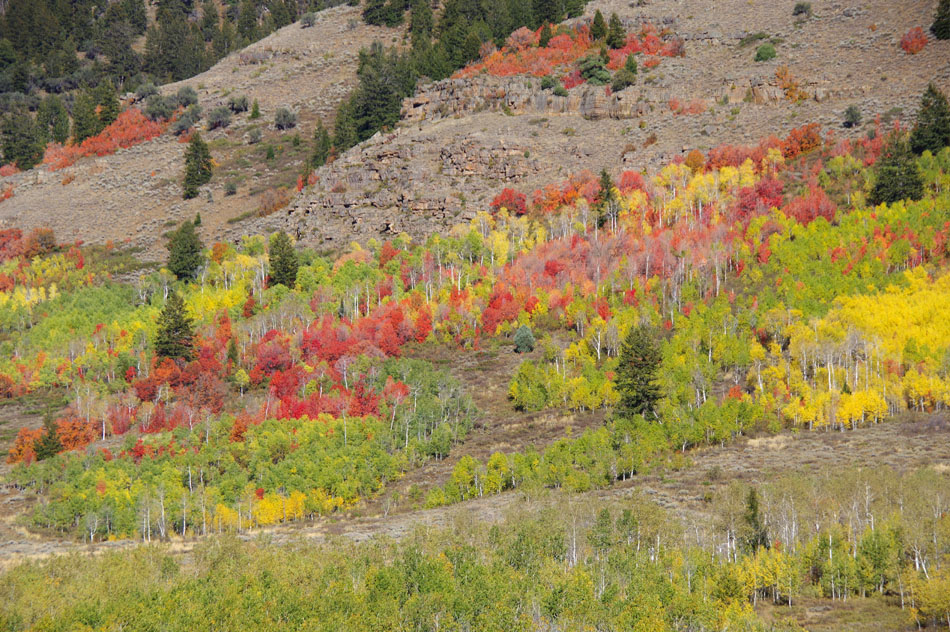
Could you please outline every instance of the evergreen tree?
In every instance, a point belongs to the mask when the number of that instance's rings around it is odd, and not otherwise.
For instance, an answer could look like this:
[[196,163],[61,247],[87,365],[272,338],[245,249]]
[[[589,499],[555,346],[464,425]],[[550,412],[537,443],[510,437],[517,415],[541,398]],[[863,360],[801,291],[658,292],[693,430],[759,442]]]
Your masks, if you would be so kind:
[[616,202],[614,190],[614,184],[608,171],[604,168],[601,172],[599,180],[600,189],[595,207],[598,227],[603,227],[612,209],[612,205]]
[[44,133],[46,141],[52,141],[63,144],[69,139],[69,115],[61,98],[57,95],[48,95],[43,100],[38,108],[36,122],[40,129]]
[[44,417],[44,433],[34,444],[34,450],[38,462],[55,456],[65,449],[58,435],[58,431],[54,423],[52,415],[48,410]]
[[120,112],[120,105],[116,88],[110,79],[105,79],[95,88],[95,97],[96,103],[99,109],[98,115],[100,131],[116,120]]
[[431,41],[433,27],[433,15],[429,0],[412,0],[410,7],[410,30],[412,41],[412,45],[414,49],[420,48]]
[[42,160],[45,146],[45,133],[35,122],[27,111],[19,111],[4,118],[2,125],[2,142],[3,158],[6,163],[15,163],[20,170],[28,170],[32,168]]
[[257,9],[253,0],[243,0],[240,6],[240,11],[237,23],[237,28],[238,34],[249,42],[257,40],[258,18]]
[[91,93],[87,90],[83,90],[76,97],[73,108],[73,126],[72,137],[74,143],[79,144],[87,138],[98,134],[100,122],[96,110],[96,102]]
[[923,182],[913,153],[910,148],[908,141],[901,135],[895,133],[889,141],[877,163],[877,177],[869,198],[871,204],[892,203],[903,199],[918,200],[923,196]]
[[628,55],[625,61],[624,69],[630,72],[635,76],[638,72],[638,67],[635,55],[632,53]]
[[612,13],[609,22],[608,32],[606,38],[607,45],[612,49],[618,49],[623,48],[626,44],[626,31],[619,17],[616,13]]
[[207,145],[200,137],[200,133],[196,131],[192,136],[186,155],[185,173],[183,191],[183,199],[191,199],[198,195],[199,187],[211,181],[213,170],[211,155]]
[[255,119],[260,118],[261,114],[260,115],[259,102],[255,99],[252,104],[252,107],[249,115],[249,119]]
[[940,40],[945,40],[950,39],[950,0],[940,0],[935,14],[934,21],[930,28],[931,31],[936,38]]
[[228,341],[226,355],[228,362],[228,367],[230,371],[234,371],[239,368],[239,354],[236,343],[232,336]]
[[322,120],[319,119],[313,137],[313,150],[311,155],[310,164],[311,168],[317,168],[325,164],[329,156],[332,145],[329,133],[323,125]]
[[760,514],[758,497],[754,488],[750,488],[746,501],[745,524],[745,536],[744,538],[746,547],[750,552],[754,552],[761,548],[770,548],[769,538],[767,529],[763,522]]
[[545,23],[540,32],[539,37],[539,46],[543,48],[547,47],[550,41],[553,36],[551,28],[549,23]]
[[533,25],[537,26],[546,23],[560,23],[563,10],[561,0],[533,0],[533,14],[534,20]]
[[526,325],[522,325],[516,332],[514,337],[515,353],[527,353],[534,350],[535,340],[532,330]]
[[920,108],[917,115],[916,123],[910,137],[911,150],[918,154],[928,150],[935,154],[944,147],[950,145],[950,107],[946,96],[931,82],[922,96]]
[[298,256],[289,237],[284,231],[280,231],[271,238],[269,255],[270,261],[270,285],[280,284],[292,289],[295,285],[299,264]]
[[164,307],[158,318],[158,327],[154,344],[154,350],[157,358],[169,358],[190,361],[194,356],[194,336],[192,322],[186,313],[183,300],[177,292],[171,291]]
[[648,415],[654,412],[655,406],[660,397],[660,388],[656,381],[656,374],[659,368],[661,357],[653,332],[645,326],[641,325],[631,329],[622,345],[617,372],[616,387],[620,394],[620,400],[616,413],[623,418],[635,415]]
[[590,30],[590,36],[593,41],[597,41],[603,39],[608,34],[608,28],[604,18],[599,9],[595,13],[595,15]]
[[202,250],[203,246],[196,232],[193,222],[185,221],[170,237],[167,247],[169,252],[167,267],[178,279],[193,279],[203,262]]

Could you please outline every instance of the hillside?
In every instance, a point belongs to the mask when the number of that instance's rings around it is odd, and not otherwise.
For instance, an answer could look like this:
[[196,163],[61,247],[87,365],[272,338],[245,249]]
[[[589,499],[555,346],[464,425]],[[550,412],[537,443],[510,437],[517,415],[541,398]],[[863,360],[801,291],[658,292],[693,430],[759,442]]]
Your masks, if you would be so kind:
[[[929,38],[934,2],[844,4],[645,0],[632,3],[502,0],[488,15],[482,3],[369,0],[365,7],[328,8],[309,29],[293,24],[187,81],[162,87],[175,113],[150,122],[130,108],[133,147],[52,170],[118,134],[47,152],[63,160],[0,180],[0,629],[27,630],[483,630],[491,632],[747,630],[753,632],[940,630],[950,625],[950,179],[950,0],[943,0]],[[190,88],[206,113],[243,95],[262,113],[236,112],[227,128],[205,131],[215,175],[195,199],[182,202],[180,176]],[[332,141],[324,166],[305,174],[316,118],[330,125],[338,118]],[[281,106],[298,111],[296,129],[273,129]],[[451,77],[408,91],[423,67]],[[362,54],[359,47],[380,36],[398,49]],[[394,29],[362,26],[359,16],[398,23]],[[522,27],[497,38],[505,15]],[[543,16],[581,15],[553,27]]]
[[[397,36],[398,31],[364,25],[358,8],[342,6],[321,11],[314,26],[306,29],[296,22],[229,56],[206,72],[185,81],[161,87],[164,94],[174,94],[182,85],[195,88],[204,112],[227,103],[229,96],[244,95],[260,104],[261,118],[250,121],[247,113],[236,115],[230,127],[204,133],[219,166],[216,178],[200,198],[187,201],[180,199],[185,147],[171,133],[109,156],[81,159],[76,165],[52,173],[44,167],[1,179],[2,188],[13,187],[13,197],[0,204],[0,223],[22,227],[49,226],[64,241],[128,244],[146,249],[148,258],[164,257],[163,247],[155,240],[171,226],[200,212],[204,221],[202,232],[209,241],[224,234],[229,219],[256,212],[262,205],[262,194],[275,188],[291,191],[308,157],[309,141],[318,116],[331,126],[335,110],[354,83],[358,51],[378,38],[388,42]],[[282,133],[274,127],[274,114],[280,106],[299,112],[297,128]],[[237,184],[237,194],[229,196],[224,193],[227,181]],[[250,131],[260,129],[261,142],[250,143]],[[275,159],[266,160],[266,147],[275,147]],[[292,143],[296,134],[304,141],[298,147]]]

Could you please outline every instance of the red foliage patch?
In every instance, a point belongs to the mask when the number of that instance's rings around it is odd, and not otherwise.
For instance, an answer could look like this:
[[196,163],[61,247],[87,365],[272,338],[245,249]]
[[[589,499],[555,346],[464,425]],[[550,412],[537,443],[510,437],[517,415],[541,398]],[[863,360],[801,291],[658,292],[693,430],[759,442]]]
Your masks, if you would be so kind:
[[914,55],[920,52],[928,44],[928,38],[921,27],[916,27],[909,30],[902,38],[900,44],[901,48],[908,54]]
[[47,147],[43,162],[52,172],[73,165],[80,157],[112,155],[120,148],[127,148],[152,139],[162,134],[166,128],[166,124],[150,121],[139,109],[131,108],[119,114],[118,118],[98,135],[88,138],[79,145],[59,145],[53,142]]

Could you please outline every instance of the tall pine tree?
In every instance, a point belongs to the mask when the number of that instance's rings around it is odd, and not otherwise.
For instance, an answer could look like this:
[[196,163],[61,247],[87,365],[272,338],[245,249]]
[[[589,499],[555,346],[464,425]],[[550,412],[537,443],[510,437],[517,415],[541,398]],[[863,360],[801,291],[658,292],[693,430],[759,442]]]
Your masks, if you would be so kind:
[[923,182],[913,153],[910,148],[908,141],[901,135],[895,133],[890,139],[877,163],[877,178],[868,200],[873,204],[893,203],[903,199],[918,200],[923,196]]
[[271,238],[269,255],[270,261],[270,285],[280,284],[292,289],[295,284],[299,266],[298,256],[289,237],[284,231],[280,231]]
[[183,300],[177,292],[172,291],[169,295],[165,305],[158,318],[158,328],[154,344],[156,357],[178,359],[189,361],[194,357],[194,336],[192,322],[186,313]]
[[323,125],[322,120],[318,120],[313,139],[313,150],[311,155],[310,164],[311,168],[317,168],[324,165],[329,157],[332,145],[328,131]]
[[590,35],[592,40],[597,41],[605,38],[608,32],[608,28],[602,13],[598,9],[595,14],[590,30]]
[[191,199],[198,195],[199,187],[209,182],[213,173],[213,167],[211,155],[207,145],[201,138],[200,133],[196,131],[191,138],[185,157],[186,161],[183,188],[183,199]]
[[928,86],[921,99],[921,103],[916,122],[910,137],[910,144],[912,151],[919,154],[928,150],[935,154],[944,147],[950,145],[950,106],[946,97],[932,82]]
[[73,130],[72,135],[74,143],[79,144],[86,139],[99,133],[100,129],[100,122],[96,110],[96,101],[92,94],[87,90],[83,90],[76,97],[73,108]]
[[655,414],[655,406],[660,397],[660,388],[656,381],[656,374],[659,368],[661,356],[654,334],[648,327],[641,325],[631,329],[622,345],[617,372],[616,387],[620,394],[620,400],[616,412],[621,417]]
[[168,243],[169,256],[167,267],[178,279],[190,279],[195,277],[203,262],[203,246],[196,232],[193,222],[185,221],[171,236]]

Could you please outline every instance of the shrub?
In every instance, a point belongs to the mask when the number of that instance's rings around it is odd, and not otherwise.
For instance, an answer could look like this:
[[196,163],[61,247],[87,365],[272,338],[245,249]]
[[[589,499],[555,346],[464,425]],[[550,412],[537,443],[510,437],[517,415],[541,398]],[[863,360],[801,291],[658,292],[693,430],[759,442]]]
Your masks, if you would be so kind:
[[235,113],[240,113],[248,111],[248,98],[244,95],[239,95],[237,96],[233,96],[229,99],[228,108]]
[[315,25],[316,19],[316,14],[313,12],[308,12],[303,15],[300,21],[301,25],[301,28],[309,28]]
[[233,181],[228,181],[225,185],[225,196],[231,196],[237,194],[237,184]]
[[569,94],[566,88],[563,85],[559,84],[555,86],[553,92],[554,96],[565,97]]
[[171,131],[176,135],[181,135],[197,125],[201,117],[201,108],[197,105],[192,105],[175,121],[171,127]]
[[255,99],[252,106],[249,118],[253,120],[260,117],[260,111],[258,101]]
[[768,61],[775,58],[777,55],[775,48],[771,43],[767,43],[758,47],[754,59],[757,62],[761,62]]
[[615,92],[620,91],[636,83],[636,74],[632,73],[626,68],[622,68],[614,74],[611,84],[611,89]]
[[248,144],[256,144],[262,141],[262,131],[258,128],[252,128],[248,133]]
[[556,84],[555,80],[551,75],[547,75],[541,78],[541,90],[549,90],[554,88]]
[[526,204],[527,198],[525,194],[516,191],[510,188],[505,188],[501,193],[496,196],[490,204],[490,207],[497,212],[503,208],[518,215],[522,215],[526,213],[527,208]]
[[855,105],[850,105],[846,110],[844,116],[844,127],[851,128],[859,126],[862,120],[862,115],[859,108]]
[[286,108],[278,108],[278,109],[275,115],[275,126],[280,130],[290,129],[296,126],[297,120],[297,114]]
[[184,86],[176,93],[176,99],[178,107],[188,107],[198,103],[198,95],[194,88],[188,86]]
[[175,104],[172,99],[156,94],[149,97],[146,103],[145,114],[150,120],[155,121],[167,120],[173,115],[175,108]]
[[139,87],[136,92],[136,100],[139,101],[147,99],[152,96],[158,94],[158,90],[154,83],[150,82],[146,82]]
[[934,21],[930,28],[931,32],[937,39],[942,40],[950,39],[950,0],[940,0],[935,14]]
[[225,128],[229,126],[231,122],[231,112],[229,108],[225,106],[220,106],[210,111],[207,117],[207,126],[208,130],[213,130],[219,128]]
[[581,75],[586,81],[592,85],[605,85],[609,83],[611,78],[609,72],[606,68],[606,63],[600,54],[592,54],[581,59],[579,63],[579,67]]
[[902,38],[900,44],[902,49],[907,53],[913,55],[919,53],[927,45],[927,37],[921,27],[915,27],[908,31]]
[[515,353],[528,353],[534,350],[535,344],[535,339],[532,330],[526,325],[522,325],[516,332],[514,338]]
[[797,2],[793,9],[792,16],[801,16],[810,17],[812,14],[812,8],[810,2]]

